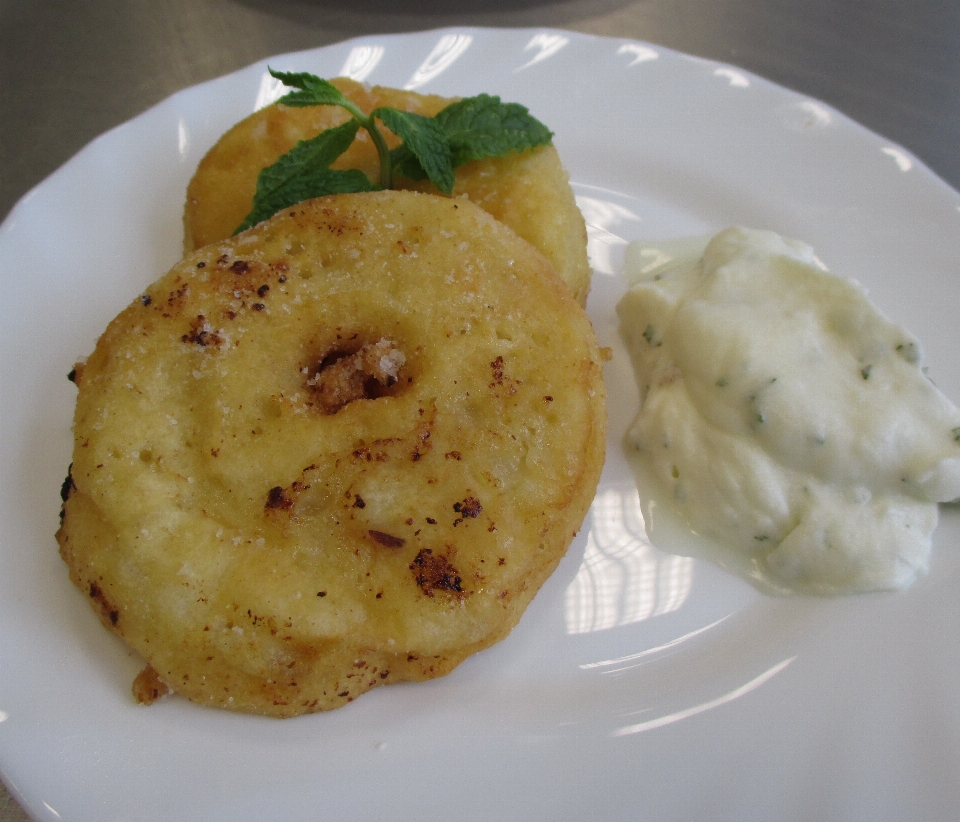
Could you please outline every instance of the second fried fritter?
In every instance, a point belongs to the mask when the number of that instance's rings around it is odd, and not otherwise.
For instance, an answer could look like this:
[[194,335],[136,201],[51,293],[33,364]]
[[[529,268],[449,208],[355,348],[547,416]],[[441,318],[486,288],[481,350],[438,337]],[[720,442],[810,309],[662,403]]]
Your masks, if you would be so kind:
[[[591,274],[586,253],[586,228],[556,149],[550,144],[534,150],[471,162],[457,169],[453,197],[465,196],[541,250],[582,305],[586,302]],[[250,211],[259,173],[300,141],[346,121],[349,115],[336,106],[290,107],[275,103],[256,112],[230,129],[204,157],[188,187],[184,216],[185,252],[231,236]],[[432,117],[453,99],[381,87],[370,88],[340,77],[332,82],[366,113],[385,105]],[[379,171],[376,151],[366,132],[361,129],[353,145],[334,164],[333,168],[359,168],[375,181]],[[439,194],[429,182],[398,181],[399,187]],[[395,146],[396,138],[384,129],[388,142]]]

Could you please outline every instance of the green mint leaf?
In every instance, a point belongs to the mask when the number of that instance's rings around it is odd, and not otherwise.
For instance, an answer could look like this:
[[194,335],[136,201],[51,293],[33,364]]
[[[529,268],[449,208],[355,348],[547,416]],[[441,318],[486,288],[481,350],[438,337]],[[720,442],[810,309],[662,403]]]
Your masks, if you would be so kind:
[[268,195],[258,200],[251,212],[235,233],[243,231],[289,207],[313,198],[334,194],[363,192],[383,190],[376,185],[359,169],[336,170],[327,168],[304,173],[284,187],[275,189]]
[[487,157],[497,157],[549,144],[553,135],[545,125],[531,115],[526,107],[515,103],[502,103],[499,97],[483,94],[452,103],[437,114],[435,118],[447,137],[455,167],[470,161]]
[[307,199],[327,194],[379,190],[360,170],[335,170],[328,168],[352,143],[360,124],[354,119],[342,125],[328,129],[311,139],[298,142],[287,154],[281,156],[274,164],[263,169],[259,174],[252,210],[234,233],[239,233],[285,208]]
[[276,79],[280,80],[283,84],[300,90],[287,94],[278,101],[284,105],[302,107],[316,105],[336,105],[344,107],[351,111],[355,107],[337,88],[327,81],[309,73],[295,73],[281,72],[268,68],[269,73]]
[[389,107],[374,109],[370,116],[379,119],[403,141],[403,145],[416,160],[425,174],[438,189],[448,194],[452,193],[455,178],[450,150],[443,131],[435,119]]
[[[497,157],[549,144],[553,133],[519,104],[504,104],[495,96],[482,94],[453,103],[438,113],[434,119],[442,128],[451,152],[452,163],[455,168],[469,161],[489,157]],[[422,180],[429,177],[417,157],[405,143],[390,151],[394,172],[412,180]]]
[[427,175],[419,161],[413,153],[405,144],[402,143],[390,151],[392,167],[395,174],[399,174],[411,180],[417,181],[427,179]]

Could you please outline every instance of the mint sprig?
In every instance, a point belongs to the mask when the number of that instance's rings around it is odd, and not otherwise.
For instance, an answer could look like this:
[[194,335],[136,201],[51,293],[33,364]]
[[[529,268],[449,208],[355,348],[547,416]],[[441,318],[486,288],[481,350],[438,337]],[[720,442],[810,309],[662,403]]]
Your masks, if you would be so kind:
[[[451,195],[455,181],[454,168],[472,160],[500,156],[549,144],[553,134],[520,104],[502,103],[498,97],[484,94],[454,102],[432,118],[390,107],[380,107],[367,115],[331,83],[310,73],[279,72],[268,68],[271,75],[294,90],[277,101],[289,106],[335,105],[347,110],[352,119],[301,142],[259,174],[252,210],[234,233],[238,233],[301,201],[330,194],[372,191],[393,188],[395,174],[414,180],[429,179],[440,191]],[[379,185],[358,169],[331,169],[331,164],[349,148],[360,128],[365,128],[377,149],[380,166]],[[390,151],[377,120],[401,139],[400,145]]]

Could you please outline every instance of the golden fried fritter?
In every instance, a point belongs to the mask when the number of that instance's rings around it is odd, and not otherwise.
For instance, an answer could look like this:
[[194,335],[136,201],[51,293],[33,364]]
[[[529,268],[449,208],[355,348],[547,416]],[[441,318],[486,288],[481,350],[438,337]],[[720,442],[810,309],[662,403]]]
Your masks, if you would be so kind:
[[[453,196],[465,196],[537,247],[549,259],[581,305],[585,304],[591,275],[586,253],[586,228],[555,147],[545,146],[534,150],[471,162],[457,169]],[[231,236],[251,210],[258,174],[301,141],[348,120],[349,115],[337,106],[292,107],[275,104],[259,110],[230,129],[204,157],[188,187],[184,216],[185,252]],[[366,113],[385,105],[432,117],[453,99],[381,87],[370,88],[341,77],[332,82]],[[334,163],[333,168],[359,168],[376,182],[379,172],[377,153],[367,133],[361,128],[351,148]],[[439,194],[431,183],[399,180],[399,187]],[[392,148],[398,140],[385,128],[384,135]]]
[[74,583],[87,594],[105,626],[123,637],[150,665],[134,685],[139,699],[149,701],[169,688],[199,703],[280,717],[335,708],[377,685],[446,675],[465,657],[505,637],[566,550],[592,499],[605,452],[605,409],[600,357],[589,320],[540,253],[472,203],[408,191],[325,197],[298,205],[230,240],[208,245],[188,256],[110,323],[76,380],[75,450],[58,539]]

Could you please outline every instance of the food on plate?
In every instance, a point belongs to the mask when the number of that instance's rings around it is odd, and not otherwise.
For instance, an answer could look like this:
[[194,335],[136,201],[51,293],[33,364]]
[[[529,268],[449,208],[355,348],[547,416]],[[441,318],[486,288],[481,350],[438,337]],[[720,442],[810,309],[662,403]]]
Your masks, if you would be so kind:
[[926,571],[939,503],[960,498],[960,411],[924,376],[918,340],[881,314],[869,301],[862,286],[823,270],[810,246],[765,231],[731,228],[711,239],[702,252],[653,267],[638,246],[628,251],[627,277],[632,285],[618,307],[622,332],[632,356],[641,393],[641,409],[627,436],[629,445],[694,529],[731,547],[749,562],[748,570],[791,589],[825,594],[904,588]]
[[[589,289],[590,271],[586,253],[586,229],[560,158],[551,143],[531,149],[473,160],[457,167],[451,196],[471,200],[539,249],[549,260],[583,306]],[[351,121],[351,114],[339,105],[285,105],[282,101],[259,110],[229,129],[204,157],[188,187],[184,217],[185,248],[186,252],[231,236],[250,214],[260,173],[299,143]],[[431,118],[452,103],[452,99],[387,88],[366,86],[340,77],[331,83],[353,105],[367,114],[385,106]],[[360,129],[346,151],[329,166],[335,170],[358,169],[373,183],[378,181],[381,167],[378,152],[368,131]],[[397,176],[394,187],[438,194],[439,190],[429,179],[417,180]],[[400,139],[387,129],[380,129],[390,148],[396,147]],[[308,75],[275,74],[289,82]]]
[[88,596],[104,625],[127,641],[149,664],[134,686],[139,698],[148,702],[168,688],[201,704],[282,717],[335,708],[376,686],[445,675],[466,657],[505,637],[564,553],[591,503],[605,453],[605,402],[600,356],[589,321],[541,253],[469,201],[408,192],[335,195],[302,203],[233,238],[204,246],[186,257],[113,320],[76,376],[75,448],[58,539],[74,583]]

